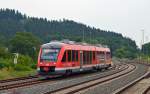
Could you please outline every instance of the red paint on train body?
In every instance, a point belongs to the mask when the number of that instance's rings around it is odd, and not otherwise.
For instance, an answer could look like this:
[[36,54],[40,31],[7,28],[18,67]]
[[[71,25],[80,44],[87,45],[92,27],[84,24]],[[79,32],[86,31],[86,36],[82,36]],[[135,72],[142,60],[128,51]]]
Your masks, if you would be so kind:
[[87,44],[71,43],[67,42],[69,43],[63,42],[55,41],[53,42],[52,42],[45,44],[42,45],[39,52],[38,61],[37,67],[39,74],[43,75],[56,74],[61,74],[74,72],[87,70],[98,69],[107,68],[111,66],[111,58],[110,49],[106,47],[95,46]]

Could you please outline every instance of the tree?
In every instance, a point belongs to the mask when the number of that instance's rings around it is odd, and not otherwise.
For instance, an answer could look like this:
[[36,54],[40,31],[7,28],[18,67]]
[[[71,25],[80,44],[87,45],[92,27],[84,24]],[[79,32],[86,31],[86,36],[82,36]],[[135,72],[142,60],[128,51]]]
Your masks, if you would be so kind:
[[117,57],[122,58],[124,57],[125,53],[126,53],[124,48],[119,48],[121,49],[117,49],[115,53]]
[[38,49],[40,44],[40,40],[36,37],[33,35],[31,34],[33,33],[25,32],[17,32],[15,36],[11,39],[10,44],[11,42],[10,50],[11,48],[11,52],[16,53],[25,54],[23,55],[28,55],[34,58],[36,54],[36,49]]
[[150,56],[150,43],[145,43],[147,44],[142,45],[142,53],[144,53],[146,55]]
[[7,48],[0,46],[0,58],[10,58],[10,54],[7,49]]
[[[137,48],[135,41],[131,40],[130,38],[124,37],[121,34],[110,31],[103,30],[85,25],[86,24],[79,23],[71,20],[67,20],[65,19],[57,21],[58,20],[48,20],[45,18],[41,18],[31,17],[24,15],[17,11],[8,9],[1,9],[0,12],[0,43],[5,44],[6,48],[11,43],[8,43],[11,38],[15,35],[17,31],[26,31],[31,33],[35,36],[41,39],[42,43],[44,43],[48,42],[52,40],[58,40],[67,39],[79,42],[83,41],[83,30],[84,32],[84,41],[88,43],[97,44],[108,45],[111,49],[113,56],[116,56],[115,52],[123,47],[125,47],[127,50],[126,57],[130,57],[132,55],[136,55],[138,51]],[[13,47],[12,50],[14,52],[18,51],[25,54],[27,53],[30,54],[24,49],[20,48],[17,44],[13,43],[14,46],[14,44],[19,48]],[[28,46],[31,43],[29,42],[26,43],[30,43],[29,44],[21,46],[22,47],[32,48],[33,45]],[[24,42],[27,42],[25,41],[24,39]],[[125,55],[122,56],[125,57]]]

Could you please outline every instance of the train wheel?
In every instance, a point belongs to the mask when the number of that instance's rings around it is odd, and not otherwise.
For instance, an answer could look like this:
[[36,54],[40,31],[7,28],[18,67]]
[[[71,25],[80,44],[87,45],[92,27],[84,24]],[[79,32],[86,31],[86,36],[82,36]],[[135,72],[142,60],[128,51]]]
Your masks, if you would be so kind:
[[99,65],[97,69],[98,71],[102,71],[102,69]]
[[98,68],[98,71],[102,71],[102,69],[100,68]]
[[105,70],[108,70],[109,67],[105,67]]
[[66,74],[64,75],[68,75],[67,76],[72,74],[72,70],[66,70]]

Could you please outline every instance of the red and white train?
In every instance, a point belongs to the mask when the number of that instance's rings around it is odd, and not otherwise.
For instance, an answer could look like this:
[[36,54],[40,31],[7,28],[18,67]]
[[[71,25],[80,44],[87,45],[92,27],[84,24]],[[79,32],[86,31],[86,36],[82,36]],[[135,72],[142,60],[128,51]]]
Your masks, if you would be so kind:
[[82,71],[89,70],[97,70],[105,68],[106,69],[110,67],[111,67],[112,63],[111,58],[111,53],[109,48],[100,46],[95,46],[88,44],[79,43],[75,43],[72,41],[65,41],[67,42],[59,41],[52,41],[52,42],[44,44],[41,46],[38,58],[37,70],[40,75],[58,74],[67,74],[69,73]]

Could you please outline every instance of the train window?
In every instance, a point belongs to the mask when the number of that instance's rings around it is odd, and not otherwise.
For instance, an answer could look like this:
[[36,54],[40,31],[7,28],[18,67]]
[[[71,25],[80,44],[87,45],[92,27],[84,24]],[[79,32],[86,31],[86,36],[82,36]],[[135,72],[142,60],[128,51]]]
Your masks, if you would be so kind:
[[71,50],[68,50],[68,62],[71,62],[72,58],[71,60]]
[[91,64],[92,62],[92,58],[93,54],[92,56],[92,51],[83,51],[83,64]]
[[90,59],[89,62],[90,60],[89,64],[93,63],[92,62],[92,53],[91,50],[89,56],[90,54]]
[[83,64],[86,64],[86,51],[83,51]]
[[75,52],[76,51],[72,50],[72,61],[75,61]]
[[75,51],[76,55],[75,53],[76,57],[76,61],[78,61],[78,51]]
[[98,52],[97,55],[97,59],[99,59],[101,63],[105,63],[105,53],[103,52]]
[[84,63],[88,64],[89,60],[89,54],[87,50],[86,53],[86,62]]
[[55,49],[43,48],[42,51],[40,59],[43,61],[56,62],[58,54],[60,50],[61,49]]
[[88,50],[87,55],[87,64],[89,64],[90,60],[90,54]]
[[66,50],[63,56],[62,61],[62,62],[66,62]]
[[85,64],[89,64],[90,60],[90,55],[89,51],[84,51],[83,54],[83,63]]
[[105,53],[104,52],[100,52],[99,55],[100,57],[99,58],[100,60],[104,60],[105,58]]
[[95,57],[95,52],[93,52],[93,60],[97,59]]
[[106,54],[106,58],[109,59],[111,57],[110,52],[107,52]]

